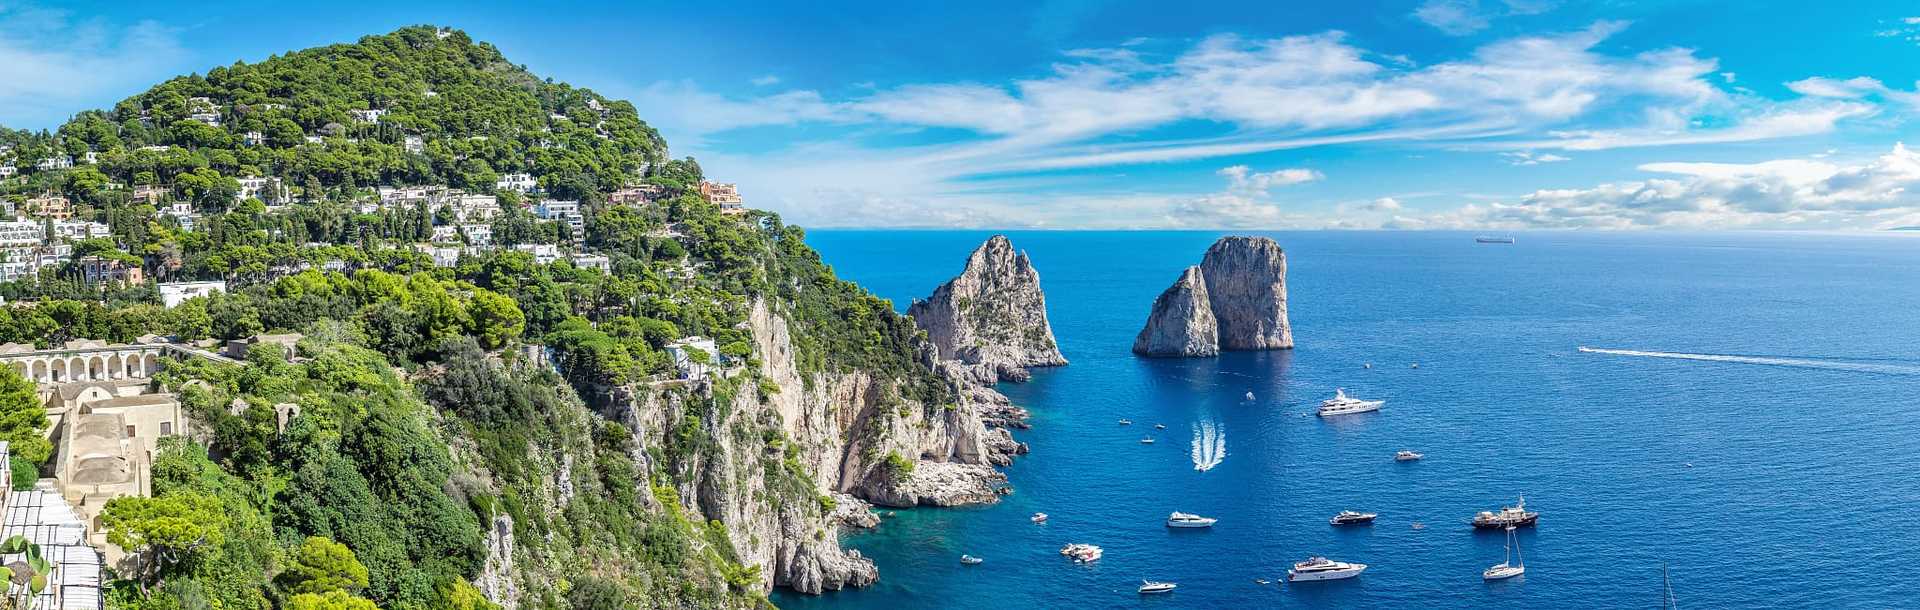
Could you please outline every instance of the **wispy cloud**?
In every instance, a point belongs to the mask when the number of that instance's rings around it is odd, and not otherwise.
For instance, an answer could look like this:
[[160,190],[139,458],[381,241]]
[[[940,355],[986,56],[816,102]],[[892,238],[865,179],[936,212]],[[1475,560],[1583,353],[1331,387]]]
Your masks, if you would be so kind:
[[75,17],[71,12],[0,3],[0,124],[25,125],[52,125],[99,96],[133,92],[175,71],[188,55],[179,44],[178,31],[149,20],[122,27],[96,19]]
[[757,86],[771,86],[781,82],[781,78],[775,75],[768,74],[751,79],[750,84]]
[[1414,10],[1410,16],[1449,35],[1460,36],[1468,35],[1488,28],[1496,17],[1538,14],[1552,10],[1559,2],[1552,0],[1511,0],[1482,2],[1478,0],[1427,0]]
[[1508,151],[1500,154],[1509,164],[1519,166],[1529,166],[1547,163],[1562,162],[1572,160],[1568,157],[1549,153],[1538,153],[1531,151]]

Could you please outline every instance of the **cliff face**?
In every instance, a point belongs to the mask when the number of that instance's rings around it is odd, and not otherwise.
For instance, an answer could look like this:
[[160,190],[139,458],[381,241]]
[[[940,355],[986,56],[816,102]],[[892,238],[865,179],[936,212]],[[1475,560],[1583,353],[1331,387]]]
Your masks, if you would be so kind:
[[1218,351],[1218,327],[1210,303],[1208,287],[1200,268],[1196,266],[1185,269],[1179,279],[1156,299],[1146,325],[1136,338],[1132,351],[1142,354],[1196,357],[1217,355]]
[[1200,265],[1186,269],[1179,280],[1156,300],[1145,326],[1137,337],[1132,351],[1145,356],[1212,356],[1223,350],[1253,350],[1288,349],[1294,346],[1288,319],[1285,279],[1286,267],[1284,252],[1273,240],[1263,237],[1226,236],[1209,248]]
[[[675,443],[676,431],[696,424],[706,444],[694,458],[647,464],[674,472],[675,494],[693,522],[719,521],[741,565],[761,566],[762,586],[783,586],[807,593],[871,585],[879,575],[871,560],[837,545],[840,526],[873,527],[865,502],[894,506],[973,504],[995,501],[1006,478],[992,467],[1026,450],[1000,426],[1024,416],[996,393],[938,367],[930,346],[921,357],[960,389],[952,405],[926,405],[904,400],[891,381],[861,370],[807,374],[801,369],[787,319],[763,302],[755,302],[748,321],[761,367],[754,377],[698,382],[687,388],[639,389],[618,418],[635,433],[637,458],[650,456]],[[892,455],[915,464],[906,473],[888,464]]]
[[907,312],[925,332],[941,358],[964,363],[976,381],[988,385],[1001,379],[1022,380],[1029,378],[1025,367],[1066,365],[1047,318],[1044,295],[1039,284],[1039,277],[1026,254],[1015,250],[1005,236],[993,236],[972,253],[961,274],[937,288],[929,298],[915,301]]

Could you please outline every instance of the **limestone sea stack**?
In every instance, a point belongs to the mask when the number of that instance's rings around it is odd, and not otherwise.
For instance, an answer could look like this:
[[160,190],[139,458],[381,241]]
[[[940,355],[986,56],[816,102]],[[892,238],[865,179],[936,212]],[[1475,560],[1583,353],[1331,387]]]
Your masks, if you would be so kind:
[[1200,265],[1187,268],[1176,282],[1156,299],[1146,324],[1132,346],[1135,353],[1151,356],[1199,357],[1216,355],[1223,350],[1268,350],[1294,347],[1287,315],[1286,268],[1284,252],[1270,237],[1231,236],[1222,238],[1210,247]]
[[972,253],[961,275],[938,287],[926,300],[916,300],[907,311],[925,332],[941,358],[966,364],[972,377],[989,384],[1002,379],[1022,381],[1029,377],[1026,367],[1066,365],[1047,318],[1044,294],[1040,288],[1039,277],[1026,253],[1016,251],[1005,236],[993,236]]

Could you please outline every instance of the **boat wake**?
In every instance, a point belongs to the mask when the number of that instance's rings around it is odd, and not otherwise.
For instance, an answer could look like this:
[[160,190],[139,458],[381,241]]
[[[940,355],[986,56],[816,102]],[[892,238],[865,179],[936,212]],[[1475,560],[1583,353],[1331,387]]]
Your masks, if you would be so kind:
[[1196,471],[1208,471],[1222,463],[1226,456],[1226,434],[1215,421],[1203,420],[1192,425],[1193,434],[1191,446],[1191,457]]
[[1899,375],[1920,375],[1920,365],[1903,364],[1837,359],[1820,359],[1816,358],[1684,353],[1581,347],[1577,350],[1584,353],[1731,363],[1836,370]]

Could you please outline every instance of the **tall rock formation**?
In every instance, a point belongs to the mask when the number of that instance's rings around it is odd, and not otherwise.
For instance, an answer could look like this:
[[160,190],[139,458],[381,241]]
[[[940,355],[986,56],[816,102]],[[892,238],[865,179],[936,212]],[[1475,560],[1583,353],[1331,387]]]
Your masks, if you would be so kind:
[[1044,295],[1039,284],[1039,277],[1026,254],[1015,250],[1005,236],[992,236],[971,254],[962,274],[937,288],[929,298],[915,301],[907,312],[926,333],[942,359],[960,361],[976,381],[989,384],[1002,379],[1022,381],[1029,377],[1026,367],[1066,365],[1047,318]]
[[1176,282],[1156,299],[1146,325],[1136,338],[1132,351],[1141,355],[1190,357],[1215,355],[1222,350],[1256,350],[1287,349],[1294,347],[1287,315],[1286,268],[1284,252],[1271,238],[1231,236],[1220,239],[1209,248],[1200,265],[1187,268]]

